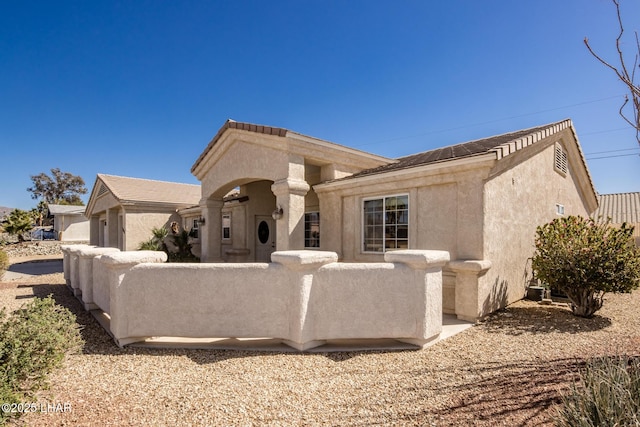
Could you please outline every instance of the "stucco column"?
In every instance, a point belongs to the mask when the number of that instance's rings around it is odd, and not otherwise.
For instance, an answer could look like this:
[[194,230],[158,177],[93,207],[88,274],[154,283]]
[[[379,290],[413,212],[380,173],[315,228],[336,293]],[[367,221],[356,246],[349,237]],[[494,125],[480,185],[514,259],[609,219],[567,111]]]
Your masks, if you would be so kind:
[[221,211],[223,206],[223,201],[214,199],[205,199],[200,202],[202,210],[202,216],[205,220],[204,224],[200,224],[201,242],[201,262],[222,262],[221,249],[222,227],[222,215]]
[[474,322],[482,318],[485,314],[483,308],[484,302],[480,300],[484,293],[481,287],[481,278],[491,267],[491,261],[487,260],[457,260],[449,263],[448,267],[456,273],[455,292],[455,312],[458,319]]
[[442,330],[442,268],[450,259],[449,253],[445,251],[400,250],[385,252],[384,257],[385,262],[404,264],[414,270],[413,294],[419,309],[416,314],[416,331],[415,336],[397,339],[400,341],[409,343],[423,348],[438,338]]
[[336,253],[324,251],[306,251],[273,252],[272,261],[286,267],[288,271],[290,291],[289,314],[289,336],[283,341],[288,345],[302,351],[322,345],[326,341],[315,339],[313,319],[308,316],[313,283],[313,276],[321,266],[337,262],[338,258]]
[[77,251],[78,261],[78,275],[81,300],[84,306],[87,311],[99,308],[94,302],[93,283],[94,285],[93,268],[93,259],[98,256],[115,252],[119,252],[120,250],[116,248],[97,248],[88,246],[88,247],[81,248]]
[[90,242],[89,240],[90,245],[97,246],[99,245],[99,232],[100,234],[99,225],[100,225],[99,216],[95,215],[90,217],[89,222],[90,220]]
[[458,203],[457,210],[457,257],[461,259],[483,259],[483,245],[484,203],[483,199],[484,189],[484,183],[481,176],[476,177],[470,177],[457,184],[457,199]]
[[123,284],[127,272],[135,266],[142,263],[163,263],[167,261],[167,254],[159,251],[144,251],[139,251],[117,252],[101,255],[100,262],[107,268],[109,291],[110,320],[109,327],[112,335],[118,346],[122,347],[133,342],[142,341],[150,337],[142,336],[132,336],[130,329],[135,328],[135,324],[131,324],[130,319],[133,309],[128,302],[130,299],[130,293],[135,291],[135,285],[132,290],[131,284]]
[[117,248],[118,246],[119,235],[121,231],[118,226],[118,209],[108,209],[106,212],[107,219],[108,241],[108,246],[111,247]]
[[334,192],[317,192],[319,201],[320,219],[320,246],[321,250],[332,251],[337,253],[341,260],[343,257],[343,244],[342,239],[344,234],[340,231],[342,227],[342,216],[343,212],[342,197]]
[[303,179],[289,178],[277,181],[270,187],[276,198],[276,205],[283,210],[282,217],[276,221],[276,251],[304,249],[304,228],[305,196],[310,188],[309,184]]

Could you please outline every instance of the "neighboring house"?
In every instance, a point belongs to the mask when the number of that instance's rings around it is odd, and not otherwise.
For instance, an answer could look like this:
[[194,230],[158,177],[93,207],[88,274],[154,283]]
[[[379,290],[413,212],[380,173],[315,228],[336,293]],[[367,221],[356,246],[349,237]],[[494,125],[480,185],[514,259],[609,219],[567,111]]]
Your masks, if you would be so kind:
[[[571,120],[564,121],[447,147],[397,159],[385,158],[279,128],[227,121],[195,162],[191,172],[201,181],[200,212],[191,213],[201,219],[199,226],[202,261],[268,261],[273,250],[317,249],[337,252],[342,262],[382,262],[384,251],[396,249],[431,249],[449,251],[451,261],[444,269],[443,311],[467,320],[475,320],[524,296],[530,275],[530,264],[536,227],[560,215],[590,215],[598,207],[598,199]],[[95,216],[100,212],[116,220],[117,214],[94,208],[90,201],[88,212]],[[237,195],[225,198],[232,189],[237,189]]]
[[[165,227],[169,228],[174,221],[188,229],[177,211],[200,204],[201,192],[199,185],[177,183],[135,178],[98,174],[87,205],[85,214],[90,223],[90,244],[105,247],[114,247],[124,250],[136,250],[141,243],[151,238],[153,228]],[[193,216],[198,217],[197,211]]]
[[599,203],[599,207],[592,215],[595,220],[602,221],[611,220],[611,226],[618,227],[624,223],[635,226],[633,235],[635,239],[636,245],[640,246],[640,192],[628,193],[604,194],[598,195]]
[[64,241],[89,241],[89,222],[85,215],[85,206],[48,204],[48,216],[53,218],[53,225],[57,240]]

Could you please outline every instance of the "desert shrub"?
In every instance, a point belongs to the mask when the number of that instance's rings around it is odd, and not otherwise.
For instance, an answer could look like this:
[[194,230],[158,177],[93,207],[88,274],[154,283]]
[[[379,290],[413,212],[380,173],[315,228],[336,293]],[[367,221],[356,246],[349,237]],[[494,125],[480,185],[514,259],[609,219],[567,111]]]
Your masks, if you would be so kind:
[[[47,377],[51,371],[61,365],[65,355],[78,351],[83,343],[75,317],[69,310],[56,304],[51,297],[35,299],[7,317],[4,308],[0,313],[0,403],[13,403],[26,402],[36,391],[47,386]],[[10,415],[20,415],[0,411],[0,426]]]
[[557,426],[565,427],[596,426],[640,426],[640,358],[615,357],[596,359],[589,362],[582,373],[579,382],[573,385],[568,394],[564,395],[555,422]]
[[[148,240],[143,242],[138,246],[138,250],[164,251],[168,257],[168,262],[197,262],[200,260],[191,253],[190,233],[185,230],[180,231],[177,222],[171,223],[171,235],[166,227],[156,228],[152,228],[152,237]],[[168,237],[176,250],[174,251],[170,250],[165,241]]]
[[9,261],[8,256],[5,251],[4,251],[0,249],[0,280],[1,280],[3,276],[5,271],[9,268]]
[[168,252],[168,258],[169,262],[196,262],[200,260],[195,256],[191,253],[192,246],[190,242],[190,234],[187,230],[182,230],[182,231],[175,233],[171,236],[171,240],[173,244],[178,250],[175,252]]
[[168,235],[168,231],[166,227],[162,227],[158,228],[152,228],[152,237],[148,240],[143,242],[138,246],[138,250],[142,250],[163,251],[168,252],[167,247],[164,241]]
[[593,220],[575,216],[569,216],[556,219],[545,225],[537,227],[535,245],[536,251],[532,260],[532,266],[535,276],[547,284],[559,290],[569,298],[572,311],[576,315],[589,318],[602,307],[604,295],[609,292],[618,293],[627,293],[639,287],[640,273],[640,251],[634,244],[632,237],[634,227],[624,224],[619,228],[613,228],[607,223],[597,223]]

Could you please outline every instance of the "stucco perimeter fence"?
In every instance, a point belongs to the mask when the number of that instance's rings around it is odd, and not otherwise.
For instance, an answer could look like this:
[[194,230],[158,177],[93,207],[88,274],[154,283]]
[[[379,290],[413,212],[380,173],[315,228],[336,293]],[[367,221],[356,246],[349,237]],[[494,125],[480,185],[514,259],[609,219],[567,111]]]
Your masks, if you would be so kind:
[[91,247],[84,245],[63,246],[65,280],[87,310],[99,309],[110,317],[110,331],[118,345],[122,346],[154,337],[209,338],[268,338],[277,339],[301,351],[321,345],[330,340],[370,339],[389,338],[423,347],[437,338],[442,330],[442,268],[449,260],[449,252],[437,251],[405,250],[385,253],[385,263],[337,263],[337,253],[320,251],[286,251],[272,253],[272,263],[166,263],[165,253],[147,251],[121,252],[116,249]]

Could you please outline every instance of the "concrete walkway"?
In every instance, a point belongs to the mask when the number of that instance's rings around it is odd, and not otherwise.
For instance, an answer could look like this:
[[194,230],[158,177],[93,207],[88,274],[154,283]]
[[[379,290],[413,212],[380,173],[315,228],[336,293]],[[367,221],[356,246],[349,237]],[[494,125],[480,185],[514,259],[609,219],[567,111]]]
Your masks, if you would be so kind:
[[10,259],[10,267],[4,274],[2,282],[23,281],[30,281],[38,276],[63,272],[63,265],[61,255],[53,256],[37,256],[13,258]]

